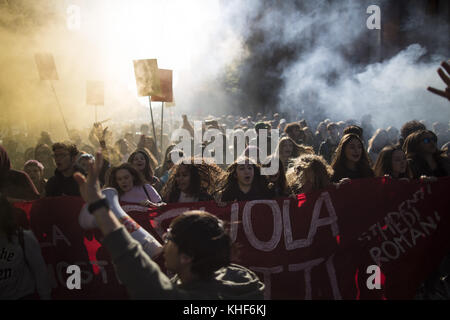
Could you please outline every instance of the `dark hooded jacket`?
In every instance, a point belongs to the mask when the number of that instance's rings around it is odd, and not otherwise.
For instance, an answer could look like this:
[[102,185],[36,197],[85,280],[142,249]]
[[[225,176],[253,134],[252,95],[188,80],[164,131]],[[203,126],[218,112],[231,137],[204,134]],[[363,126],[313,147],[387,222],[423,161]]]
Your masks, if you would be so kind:
[[11,165],[10,160],[6,151],[1,145],[0,148],[0,190],[5,196],[16,199],[27,200],[29,201],[39,199],[39,193],[30,178],[25,172],[11,169]]
[[[80,196],[79,186],[73,176],[65,177],[60,171],[56,169],[55,171],[55,175],[49,179],[46,185],[46,197],[69,196]],[[74,168],[75,172],[80,172],[85,174],[81,167],[75,165]]]
[[128,235],[130,234],[122,227],[104,237],[103,244],[109,252],[115,265],[117,273],[121,281],[126,287],[131,299],[155,299],[176,300],[183,299],[196,300],[203,299],[248,300],[263,299],[264,285],[253,272],[242,266],[232,264],[217,271],[214,278],[210,280],[197,280],[183,285],[177,277],[170,279],[162,272],[157,264],[149,258],[140,245]]

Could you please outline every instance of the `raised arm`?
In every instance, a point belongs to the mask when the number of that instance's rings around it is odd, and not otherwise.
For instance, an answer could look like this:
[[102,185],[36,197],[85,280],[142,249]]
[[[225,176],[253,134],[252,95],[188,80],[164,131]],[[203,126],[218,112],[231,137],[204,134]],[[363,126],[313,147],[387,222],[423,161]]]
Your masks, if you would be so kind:
[[[97,152],[95,164],[92,160],[89,164],[87,179],[83,174],[77,172],[73,175],[78,184],[82,196],[86,203],[91,204],[104,198],[101,192],[99,180],[99,176],[103,163],[103,157],[101,152]],[[112,232],[120,228],[121,224],[113,213],[108,209],[104,207],[101,207],[94,212],[94,214],[97,224],[104,236],[106,236]]]
[[[109,252],[115,265],[119,277],[121,281],[126,287],[132,299],[177,299],[181,297],[180,292],[167,276],[162,273],[159,267],[144,251],[137,241],[135,241],[120,223],[113,212],[105,207],[100,207],[93,212],[97,225],[104,236],[102,243]],[[88,178],[77,172],[74,177],[78,183],[82,197],[89,205],[104,198],[100,188],[98,177],[102,166],[103,159],[101,153],[97,151],[95,163],[93,160],[89,163]]]
[[439,90],[435,88],[431,87],[428,87],[427,90],[442,97],[447,98],[450,102],[450,66],[449,62],[450,60],[446,61],[448,62],[444,61],[440,64],[445,70],[448,73],[446,74],[443,69],[439,68],[437,72],[447,87],[443,90]]

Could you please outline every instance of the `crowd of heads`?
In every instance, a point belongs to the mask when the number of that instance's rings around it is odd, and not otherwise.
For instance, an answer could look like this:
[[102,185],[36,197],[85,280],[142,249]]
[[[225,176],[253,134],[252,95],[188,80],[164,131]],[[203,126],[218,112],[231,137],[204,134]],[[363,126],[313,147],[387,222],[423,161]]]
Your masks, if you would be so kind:
[[[184,129],[192,136],[191,150],[200,150],[199,154],[186,154],[168,134],[153,138],[148,124],[131,127],[125,126],[116,132],[96,122],[88,134],[80,132],[72,134],[73,140],[53,143],[50,134],[43,132],[34,146],[29,146],[23,140],[12,143],[10,137],[3,137],[3,141],[14,169],[25,171],[41,196],[46,196],[46,182],[58,173],[68,178],[77,171],[87,174],[88,163],[94,160],[95,150],[101,150],[106,161],[100,179],[102,187],[112,187],[118,190],[119,196],[128,192],[134,187],[149,185],[161,196],[162,201],[169,203],[206,200],[228,201],[278,197],[325,188],[331,183],[337,183],[344,178],[354,179],[387,176],[398,178],[418,179],[422,176],[445,176],[449,174],[447,162],[450,137],[449,126],[441,123],[433,123],[432,128],[427,130],[426,122],[414,120],[406,122],[400,129],[391,126],[375,129],[372,125],[370,116],[363,116],[360,122],[353,119],[333,122],[329,119],[310,124],[304,119],[289,122],[278,114],[266,115],[259,113],[255,117],[227,116],[195,120],[202,120],[202,133],[213,128],[223,139],[223,149],[233,155],[232,163],[214,162],[214,152],[208,153],[211,158],[204,157],[209,147],[203,142],[195,149],[193,121],[184,116],[180,122],[170,124],[169,133],[178,127]],[[279,140],[274,150],[269,150],[265,162],[259,151],[262,130],[266,130],[268,141],[276,128]],[[230,133],[235,136],[252,131],[255,135],[255,141],[246,140],[245,152],[237,150],[237,141],[230,138]],[[261,169],[268,166],[267,159],[274,159],[278,164],[278,170],[269,175],[262,174]]]

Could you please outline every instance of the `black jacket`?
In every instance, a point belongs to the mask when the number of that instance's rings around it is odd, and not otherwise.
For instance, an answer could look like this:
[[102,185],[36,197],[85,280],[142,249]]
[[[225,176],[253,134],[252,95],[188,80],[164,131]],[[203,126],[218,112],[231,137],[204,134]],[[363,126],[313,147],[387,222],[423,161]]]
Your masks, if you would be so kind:
[[334,144],[330,141],[329,137],[328,139],[320,144],[319,151],[319,155],[323,156],[326,161],[330,164],[332,162],[334,154],[337,148],[338,144]]
[[171,279],[162,273],[158,265],[148,257],[141,247],[122,226],[105,237],[102,243],[111,255],[118,276],[127,289],[131,299],[157,299],[176,300],[181,299],[198,300],[202,299],[213,300],[219,299],[232,300],[258,300],[263,299],[264,285],[254,272],[242,266],[232,264],[215,272],[215,277],[209,281],[203,280],[194,281],[188,284],[180,284],[178,276]]
[[[63,196],[65,195],[70,196],[80,196],[79,188],[77,183],[73,177],[74,176],[66,177],[57,169],[55,171],[55,175],[48,180],[46,187],[46,197],[50,197]],[[79,167],[75,165],[75,172],[80,172],[85,174],[83,170]]]

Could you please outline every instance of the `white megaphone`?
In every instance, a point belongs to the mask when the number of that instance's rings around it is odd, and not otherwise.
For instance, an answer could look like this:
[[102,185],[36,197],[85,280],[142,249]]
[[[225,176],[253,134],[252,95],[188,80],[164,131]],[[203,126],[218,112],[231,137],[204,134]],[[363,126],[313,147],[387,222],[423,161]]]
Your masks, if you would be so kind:
[[[101,191],[107,199],[110,207],[110,209],[124,226],[133,238],[140,243],[146,253],[152,258],[158,256],[162,251],[162,245],[150,234],[130,217],[125,212],[119,204],[117,189],[111,188],[107,188]],[[87,208],[89,204],[85,204],[82,208],[79,217],[79,223],[82,228],[87,230],[98,228],[94,215],[90,214]]]

